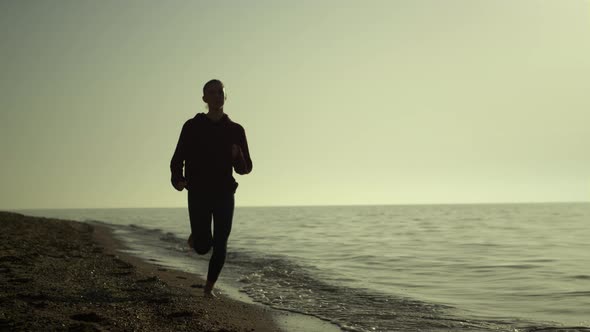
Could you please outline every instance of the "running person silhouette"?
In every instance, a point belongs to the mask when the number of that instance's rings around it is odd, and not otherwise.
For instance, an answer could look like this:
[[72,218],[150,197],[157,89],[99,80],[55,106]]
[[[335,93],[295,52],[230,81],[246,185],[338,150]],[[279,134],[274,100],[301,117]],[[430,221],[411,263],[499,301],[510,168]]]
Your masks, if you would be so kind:
[[[214,296],[213,289],[225,262],[228,239],[231,231],[234,208],[234,195],[238,185],[233,176],[232,169],[237,173],[243,175],[251,172],[252,166],[244,128],[231,120],[224,112],[224,105],[227,98],[223,83],[218,80],[210,80],[204,85],[202,99],[208,106],[208,113],[199,113],[183,125],[177,145],[170,164],[172,184],[176,190],[181,191],[186,188],[188,192],[188,205],[191,233],[189,244],[199,254],[204,255],[213,249],[209,264],[206,284],[204,288],[205,295]],[[214,233],[210,232],[213,219]]]

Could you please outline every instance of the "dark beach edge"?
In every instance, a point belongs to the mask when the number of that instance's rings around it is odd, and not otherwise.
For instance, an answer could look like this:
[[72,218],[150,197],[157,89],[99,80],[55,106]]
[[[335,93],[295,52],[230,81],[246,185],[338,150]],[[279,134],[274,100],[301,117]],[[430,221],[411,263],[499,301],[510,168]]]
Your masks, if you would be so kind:
[[108,227],[58,219],[31,217],[9,212],[0,212],[0,330],[122,331],[284,331],[286,326],[299,326],[305,329],[306,322],[294,322],[288,313],[277,316],[277,312],[261,305],[245,303],[222,296],[216,299],[205,298],[202,294],[203,279],[197,275],[160,267],[119,251],[124,246],[113,237]]

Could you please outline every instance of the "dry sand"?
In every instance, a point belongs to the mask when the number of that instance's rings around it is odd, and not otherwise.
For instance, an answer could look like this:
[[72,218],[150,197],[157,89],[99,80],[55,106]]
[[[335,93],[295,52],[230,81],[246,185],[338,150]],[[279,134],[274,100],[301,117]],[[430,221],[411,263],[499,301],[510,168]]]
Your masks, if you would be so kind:
[[277,321],[287,322],[297,330],[338,329],[326,323],[311,323],[297,319],[297,315],[281,314],[277,316],[276,312],[260,305],[249,304],[223,297],[211,299],[202,296],[203,280],[192,274],[171,270],[147,263],[137,258],[117,251],[122,245],[114,239],[108,228],[71,221],[30,217],[14,213],[0,212],[0,330],[59,331],[281,331],[285,325],[278,326]]

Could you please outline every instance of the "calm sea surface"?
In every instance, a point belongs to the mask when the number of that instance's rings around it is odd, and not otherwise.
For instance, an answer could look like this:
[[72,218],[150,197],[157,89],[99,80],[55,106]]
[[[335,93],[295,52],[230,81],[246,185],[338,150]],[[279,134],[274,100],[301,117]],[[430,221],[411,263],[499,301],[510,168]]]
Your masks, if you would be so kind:
[[[585,203],[554,204],[366,206],[237,208],[229,248],[229,256],[222,275],[224,284],[239,289],[251,299],[279,309],[309,314],[331,321],[347,331],[590,331],[590,204]],[[108,223],[129,244],[133,252],[161,264],[204,274],[208,257],[199,256],[187,250],[186,239],[189,233],[188,214],[185,208],[155,209],[22,210],[23,214]]]

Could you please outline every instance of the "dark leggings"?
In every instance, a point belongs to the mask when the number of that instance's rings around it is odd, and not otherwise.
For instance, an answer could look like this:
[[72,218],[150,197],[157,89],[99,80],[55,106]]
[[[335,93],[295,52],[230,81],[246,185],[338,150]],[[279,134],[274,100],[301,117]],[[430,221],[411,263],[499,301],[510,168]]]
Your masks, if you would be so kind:
[[[209,262],[207,280],[211,282],[216,282],[225,262],[227,249],[227,242],[231,231],[234,207],[234,195],[231,193],[220,195],[207,195],[199,193],[192,193],[189,189],[188,194],[188,201],[189,215],[194,249],[198,254],[203,255],[207,253],[213,248],[213,252]],[[214,230],[213,236],[211,229],[212,220],[213,218]]]

